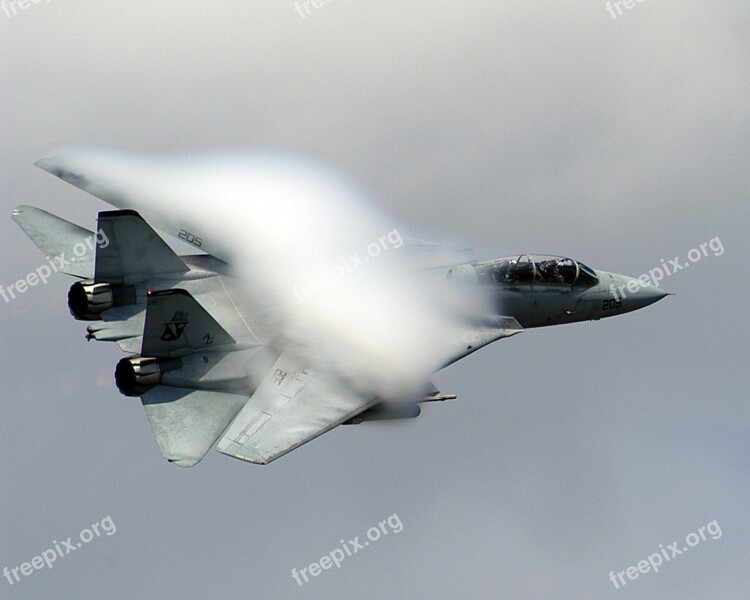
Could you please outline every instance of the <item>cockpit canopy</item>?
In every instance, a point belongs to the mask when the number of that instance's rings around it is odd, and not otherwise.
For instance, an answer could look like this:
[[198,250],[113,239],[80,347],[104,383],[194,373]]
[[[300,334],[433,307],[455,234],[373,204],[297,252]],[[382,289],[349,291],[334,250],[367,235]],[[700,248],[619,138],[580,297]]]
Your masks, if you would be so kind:
[[564,285],[575,285],[588,286],[598,284],[598,279],[594,271],[584,264],[569,258],[555,256],[525,255],[503,258],[474,264],[480,282],[488,284],[507,284],[511,285],[524,284]]

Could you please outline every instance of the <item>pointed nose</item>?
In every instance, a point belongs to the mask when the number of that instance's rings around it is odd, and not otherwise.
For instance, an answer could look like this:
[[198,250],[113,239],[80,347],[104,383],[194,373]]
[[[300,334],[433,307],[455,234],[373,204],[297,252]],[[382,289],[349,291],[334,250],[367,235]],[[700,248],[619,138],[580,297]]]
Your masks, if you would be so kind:
[[648,306],[671,294],[654,285],[643,285],[635,279],[630,280],[638,282],[638,288],[633,292],[629,293],[625,299],[631,310],[634,310]]

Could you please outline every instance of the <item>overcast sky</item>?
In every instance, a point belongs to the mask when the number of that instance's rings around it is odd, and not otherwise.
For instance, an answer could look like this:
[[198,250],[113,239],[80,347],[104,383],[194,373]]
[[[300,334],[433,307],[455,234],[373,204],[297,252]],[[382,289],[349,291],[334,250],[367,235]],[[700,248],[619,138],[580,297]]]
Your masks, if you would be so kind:
[[[61,275],[0,306],[3,331],[0,478],[0,567],[14,568],[109,515],[117,532],[96,539],[13,585],[0,578],[0,598],[302,598],[745,599],[750,555],[750,428],[747,309],[750,124],[750,8],[745,1],[650,0],[608,10],[606,2],[461,2],[325,0],[302,17],[291,0],[183,2],[45,0],[25,7],[0,3],[1,160],[0,283],[6,287],[39,266],[44,258],[9,217],[16,204],[34,204],[91,228],[104,203],[32,166],[49,148],[64,142],[161,153],[261,145],[299,150],[338,164],[360,181],[385,210],[420,233],[461,242],[499,256],[527,251],[570,255],[598,268],[637,276],[718,237],[725,252],[706,256],[664,280],[663,287],[676,294],[647,309],[612,319],[537,330],[498,343],[448,368],[434,378],[443,392],[457,392],[459,400],[429,407],[413,422],[340,428],[264,468],[212,453],[194,469],[180,469],[162,460],[139,401],[119,395],[111,374],[122,353],[111,345],[85,342],[85,325],[69,317],[65,298],[71,280]],[[301,586],[290,576],[395,513],[403,526]],[[722,531],[617,590],[609,572],[623,571],[714,521]]]

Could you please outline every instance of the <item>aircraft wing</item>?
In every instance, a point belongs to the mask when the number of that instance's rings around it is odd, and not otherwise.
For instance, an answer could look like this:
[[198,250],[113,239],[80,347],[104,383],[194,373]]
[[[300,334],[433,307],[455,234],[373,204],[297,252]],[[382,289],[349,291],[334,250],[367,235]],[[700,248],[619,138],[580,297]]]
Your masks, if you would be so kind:
[[258,388],[229,426],[219,442],[217,449],[224,454],[258,464],[267,464],[346,421],[375,404],[377,399],[359,393],[331,374],[316,371],[306,365],[291,352],[285,351],[280,356]]
[[[181,230],[185,225],[177,215],[172,215],[170,219],[162,219],[158,213],[152,213],[150,205],[144,203],[128,180],[117,177],[110,177],[107,170],[121,158],[116,155],[105,156],[95,153],[79,150],[52,155],[37,161],[36,166],[78,188],[112,205],[123,209],[141,205],[139,209],[147,219],[169,234],[182,239],[222,259],[231,259],[205,235],[200,233],[201,243],[196,243],[182,236],[188,232]],[[437,243],[407,236],[403,241],[402,252],[413,269],[418,270],[426,270],[461,265],[476,259],[473,249],[467,247]]]

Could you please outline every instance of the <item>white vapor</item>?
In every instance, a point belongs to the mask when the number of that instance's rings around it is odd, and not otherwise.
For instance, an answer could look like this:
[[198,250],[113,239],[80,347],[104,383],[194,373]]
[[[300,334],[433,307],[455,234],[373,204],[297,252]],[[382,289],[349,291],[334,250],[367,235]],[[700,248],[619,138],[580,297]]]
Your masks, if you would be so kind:
[[155,226],[174,234],[182,228],[202,239],[202,249],[230,262],[240,278],[271,308],[279,326],[279,344],[291,346],[317,368],[332,370],[360,390],[391,399],[418,392],[430,375],[457,354],[466,320],[486,312],[478,298],[466,296],[457,303],[454,290],[445,279],[431,278],[429,282],[414,276],[400,227],[374,207],[363,191],[339,172],[294,155],[275,153],[225,153],[184,157],[141,156],[97,150],[70,150],[39,162],[40,166],[117,207],[136,209]]

